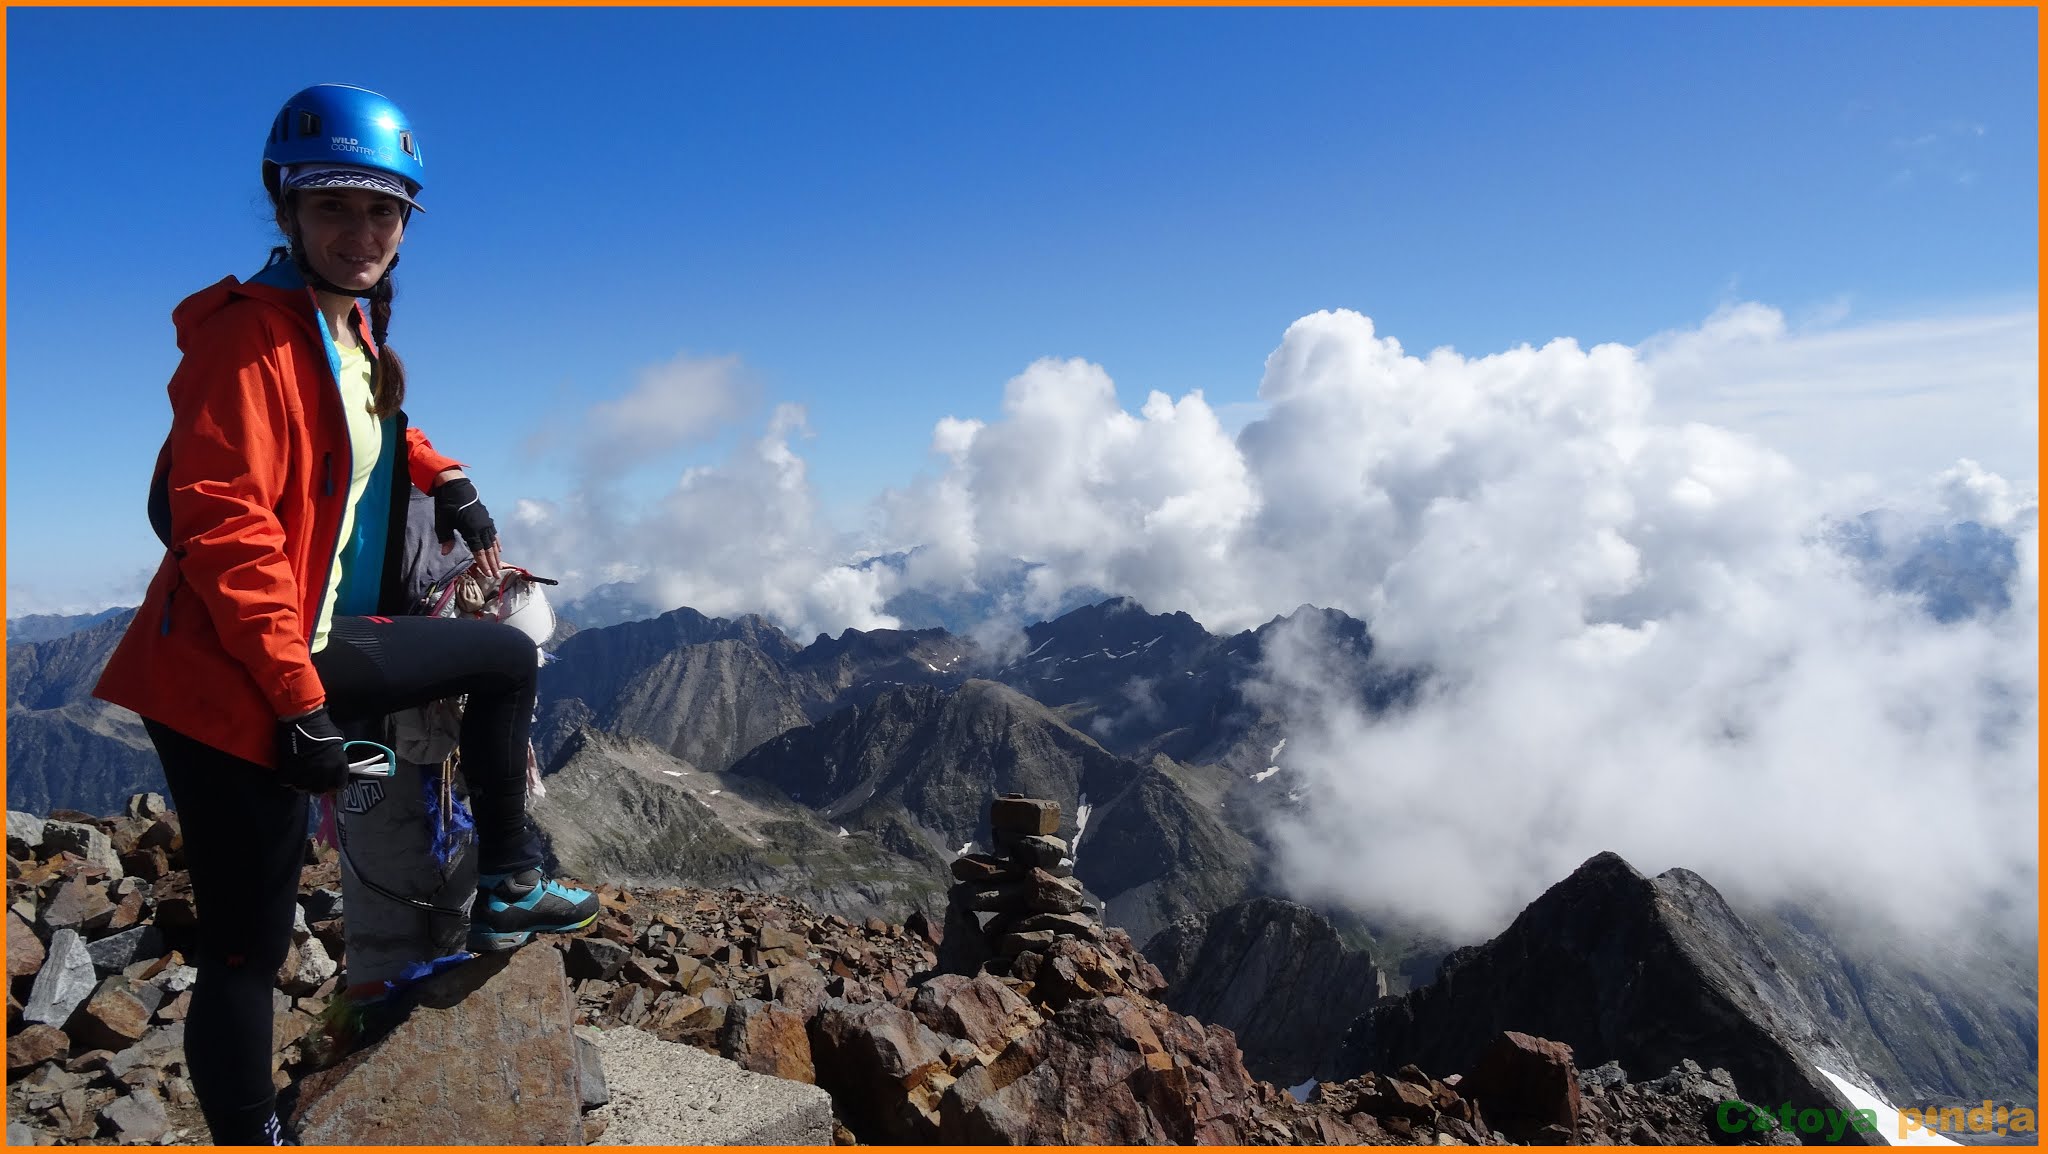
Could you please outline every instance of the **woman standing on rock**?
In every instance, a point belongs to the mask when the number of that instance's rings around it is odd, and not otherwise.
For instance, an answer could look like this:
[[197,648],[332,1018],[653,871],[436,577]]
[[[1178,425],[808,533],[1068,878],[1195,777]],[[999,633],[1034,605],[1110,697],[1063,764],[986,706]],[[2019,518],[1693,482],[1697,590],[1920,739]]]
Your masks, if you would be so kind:
[[403,511],[413,485],[432,495],[444,554],[460,534],[486,575],[500,568],[495,529],[469,478],[404,419],[405,369],[384,340],[391,316],[392,272],[425,175],[419,142],[398,106],[372,91],[321,84],[294,95],[272,121],[261,170],[285,243],[247,284],[230,277],[185,299],[172,313],[183,358],[168,387],[174,419],[151,486],[150,516],[169,551],[94,694],[143,716],[179,811],[198,912],[197,982],[186,1026],[187,1067],[217,1144],[280,1143],[271,1076],[272,982],[288,951],[307,832],[307,797],[339,789],[350,770],[339,725],[467,693],[460,748],[477,827],[480,887],[473,911],[472,949],[513,948],[540,932],[583,928],[597,913],[596,896],[542,878],[540,846],[525,813],[525,769],[538,663],[533,641],[501,622],[402,615]]

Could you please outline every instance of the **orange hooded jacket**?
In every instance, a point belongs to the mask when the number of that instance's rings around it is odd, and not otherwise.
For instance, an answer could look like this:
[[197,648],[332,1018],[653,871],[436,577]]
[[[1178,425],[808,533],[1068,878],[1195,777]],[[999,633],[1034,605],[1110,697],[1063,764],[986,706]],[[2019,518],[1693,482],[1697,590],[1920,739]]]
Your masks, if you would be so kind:
[[[230,277],[185,299],[172,313],[183,358],[169,384],[173,424],[158,463],[160,485],[168,497],[169,548],[140,605],[93,693],[203,743],[258,764],[274,766],[275,721],[324,705],[325,694],[311,659],[310,642],[337,552],[353,457],[331,346],[309,291],[286,263],[272,266],[247,284]],[[421,432],[403,427],[405,475],[413,485],[430,492],[439,473],[461,463],[436,452]],[[391,598],[401,531],[386,537],[380,612],[404,611]],[[397,439],[388,434],[378,470],[391,470]],[[351,321],[374,357],[360,305]],[[410,488],[390,483],[399,510]]]

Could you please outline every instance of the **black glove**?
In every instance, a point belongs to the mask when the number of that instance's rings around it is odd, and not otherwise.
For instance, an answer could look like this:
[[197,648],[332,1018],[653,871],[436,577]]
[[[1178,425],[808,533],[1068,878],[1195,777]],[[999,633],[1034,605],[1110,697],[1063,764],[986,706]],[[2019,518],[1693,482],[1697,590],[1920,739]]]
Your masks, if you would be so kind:
[[453,478],[436,487],[432,494],[435,504],[435,529],[438,540],[447,543],[459,532],[465,545],[474,553],[479,553],[493,545],[497,538],[494,524],[486,508],[481,502],[474,484],[466,478]]
[[279,721],[277,725],[277,771],[282,784],[311,794],[321,794],[340,789],[348,781],[349,765],[344,748],[344,738],[324,706],[300,718]]

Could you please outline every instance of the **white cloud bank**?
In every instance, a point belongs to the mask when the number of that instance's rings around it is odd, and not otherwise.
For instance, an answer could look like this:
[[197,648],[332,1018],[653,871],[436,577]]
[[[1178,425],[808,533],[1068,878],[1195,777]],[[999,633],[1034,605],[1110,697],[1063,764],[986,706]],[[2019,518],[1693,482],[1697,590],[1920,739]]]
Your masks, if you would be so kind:
[[[1294,323],[1265,364],[1258,417],[1233,438],[1201,395],[1152,395],[1129,413],[1102,368],[1080,361],[1039,361],[1007,384],[1000,420],[938,422],[938,472],[878,501],[886,548],[923,547],[903,574],[853,567],[854,544],[824,530],[790,438],[802,420],[789,410],[721,467],[687,473],[662,506],[624,522],[578,501],[522,508],[520,532],[708,612],[764,611],[800,631],[888,624],[882,602],[905,587],[941,593],[973,589],[1019,557],[1038,563],[1017,610],[1043,613],[1070,587],[1097,586],[1232,632],[1311,602],[1367,618],[1385,656],[1435,670],[1421,707],[1395,718],[1364,719],[1330,692],[1313,643],[1285,647],[1269,671],[1274,688],[1303,706],[1284,764],[1307,778],[1314,802],[1281,839],[1281,872],[1298,893],[1429,919],[1461,937],[1484,935],[1591,853],[1613,848],[1647,872],[1684,864],[1736,893],[1826,892],[1900,919],[1957,925],[2001,899],[2034,910],[2038,575],[2033,426],[2034,334],[2030,317],[1792,333],[1775,312],[1748,305],[1636,348],[1555,342],[1481,357],[1408,353],[1355,312],[1321,312]],[[2007,610],[1938,624],[1913,597],[1875,589],[1825,537],[1830,520],[1885,505],[1913,526],[1974,518],[2019,540]],[[1899,483],[1901,458],[1921,462],[1914,485]],[[2007,471],[1964,460],[1978,447]]]

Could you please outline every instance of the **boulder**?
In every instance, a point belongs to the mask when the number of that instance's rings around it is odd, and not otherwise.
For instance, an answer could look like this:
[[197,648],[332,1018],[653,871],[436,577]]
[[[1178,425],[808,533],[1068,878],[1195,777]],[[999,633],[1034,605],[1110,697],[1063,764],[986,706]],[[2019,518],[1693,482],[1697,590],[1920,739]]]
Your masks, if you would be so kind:
[[585,936],[571,939],[564,959],[565,971],[570,978],[613,981],[633,951],[627,945],[607,939]]
[[170,871],[154,883],[154,921],[161,929],[168,930],[192,928],[197,925],[196,903],[192,892],[189,875],[185,870]]
[[912,912],[905,920],[904,924],[906,932],[920,937],[933,946],[940,946],[943,941],[943,925],[934,923],[924,911],[920,909]]
[[1082,913],[1056,914],[1040,913],[1032,915],[1015,924],[1014,933],[1032,933],[1040,931],[1051,931],[1058,936],[1077,936],[1096,940],[1103,935],[1095,921]]
[[165,951],[162,936],[154,925],[136,925],[107,937],[91,942],[87,948],[97,970],[103,974],[123,971],[138,961],[161,957]]
[[1028,880],[1021,878],[1013,881],[991,882],[962,882],[952,887],[948,895],[949,909],[977,911],[997,911],[1018,908],[1028,897],[1031,892]]
[[1041,1018],[1026,1001],[1001,980],[984,974],[972,979],[959,975],[938,975],[919,987],[908,1009],[937,1035],[961,1039],[969,1044],[983,1063],[991,1062],[1012,1042],[1040,1024]]
[[319,922],[341,916],[344,908],[343,892],[337,887],[321,886],[314,888],[305,894],[301,903],[309,922]]
[[182,849],[183,843],[180,822],[175,812],[168,812],[155,819],[138,840],[137,847],[143,850],[155,848],[171,853]]
[[856,1134],[870,1142],[931,1142],[938,1137],[938,1099],[952,1079],[946,1072],[945,1043],[910,1012],[883,1001],[854,1005],[838,999],[825,1004],[811,1024],[810,1038],[817,1083],[830,1092]]
[[1173,1144],[1244,1144],[1255,1136],[1271,1141],[1292,1141],[1292,1132],[1260,1132],[1252,1113],[1259,1096],[1226,1030],[1209,1030],[1154,1003],[1103,996],[1074,1003],[1012,1045],[994,1064],[967,1069],[949,1089],[942,1102],[943,1137],[948,1143],[1102,1145]]
[[149,819],[126,816],[112,820],[106,831],[117,858],[137,850],[141,838],[153,825]]
[[124,876],[124,870],[108,835],[95,826],[77,822],[52,820],[44,823],[39,853],[46,857],[63,851],[75,853],[89,863],[103,868],[109,881]]
[[992,855],[975,853],[954,858],[948,867],[952,877],[961,882],[990,882],[1016,879],[1022,877],[1023,867],[1006,859]]
[[728,1013],[720,1037],[720,1053],[746,1069],[762,1074],[815,1085],[817,1080],[804,1018],[786,1006],[750,998],[737,1001]]
[[71,1040],[63,1031],[48,1025],[37,1024],[28,1026],[7,1040],[7,1068],[10,1081],[21,1077],[45,1062],[68,1058],[71,1048]]
[[38,912],[41,927],[46,933],[68,928],[88,937],[106,924],[115,907],[107,897],[105,883],[88,881],[82,874],[74,874],[63,879]]
[[1080,912],[1085,903],[1080,886],[1071,880],[1057,877],[1042,869],[1034,867],[1029,874],[1026,904],[1033,912],[1063,914]]
[[571,1024],[575,1010],[558,950],[526,949],[477,959],[424,981],[414,990],[404,1017],[379,1041],[304,1079],[291,1122],[305,1144],[479,1145],[582,1144],[580,1059]]
[[162,847],[143,848],[120,856],[125,875],[147,881],[154,882],[166,876],[171,870],[168,854]]
[[602,1048],[596,1036],[599,1032],[587,1026],[578,1026],[574,1030],[577,1044],[579,1082],[582,1108],[586,1112],[606,1104],[610,1099],[602,1061]]
[[156,999],[146,1001],[130,979],[116,973],[104,979],[74,1015],[67,1030],[77,1046],[86,1049],[124,1050],[138,1042],[149,1028],[152,1014],[161,997],[161,990],[149,989]]
[[825,977],[813,966],[801,961],[770,969],[766,975],[769,996],[795,1013],[803,1022],[808,1023],[828,999]]
[[1067,841],[1047,834],[1019,838],[1012,850],[1018,858],[1028,865],[1053,870],[1066,860],[1070,849]]
[[992,830],[998,833],[1025,836],[1055,834],[1059,828],[1060,808],[1056,801],[1027,798],[1016,795],[1005,795],[993,801],[990,808],[990,822]]
[[166,1068],[184,1063],[183,1043],[185,1026],[181,1021],[148,1032],[136,1044],[114,1054],[107,1062],[107,1069],[117,1078],[143,1067]]
[[8,977],[12,979],[35,974],[45,962],[46,949],[29,924],[11,910],[7,916],[6,940],[8,967]]
[[713,983],[715,972],[696,957],[680,954],[676,959],[675,986],[686,994],[696,995],[704,992]]
[[656,961],[643,956],[631,956],[619,973],[620,980],[632,983],[657,994],[668,991],[672,984],[669,978],[662,974]]
[[308,996],[339,972],[339,966],[328,954],[319,938],[310,937],[294,946],[287,960],[287,971],[280,974],[279,984],[284,991],[295,996]]
[[114,906],[107,918],[99,924],[99,933],[112,934],[122,932],[135,927],[143,922],[146,912],[146,900],[143,891],[135,888],[123,889],[119,887],[134,883],[136,879],[125,876],[109,893]]
[[127,1145],[156,1144],[169,1128],[169,1120],[163,1102],[153,1090],[144,1088],[116,1099],[99,1112],[100,1119],[120,1143]]
[[688,1046],[668,1043],[638,1029],[624,1028],[593,1032],[610,1071],[606,1079],[609,1101],[588,1116],[603,1131],[596,1144],[679,1147],[730,1145],[823,1146],[833,1143],[832,1100],[817,1086],[752,1073],[726,1059]]
[[29,999],[22,1012],[22,1021],[62,1027],[76,1009],[91,996],[97,983],[97,974],[92,957],[83,938],[72,929],[60,929],[52,936],[44,963],[34,979]]
[[1459,1081],[1458,1094],[1477,1103],[1491,1124],[1515,1141],[1534,1141],[1548,1126],[1562,1127],[1565,1133],[1577,1138],[1580,1109],[1579,1082],[1570,1046],[1514,1031],[1504,1031],[1482,1052],[1476,1065]]
[[25,812],[11,810],[6,812],[7,830],[7,855],[18,860],[28,860],[36,856],[44,835],[45,819]]

